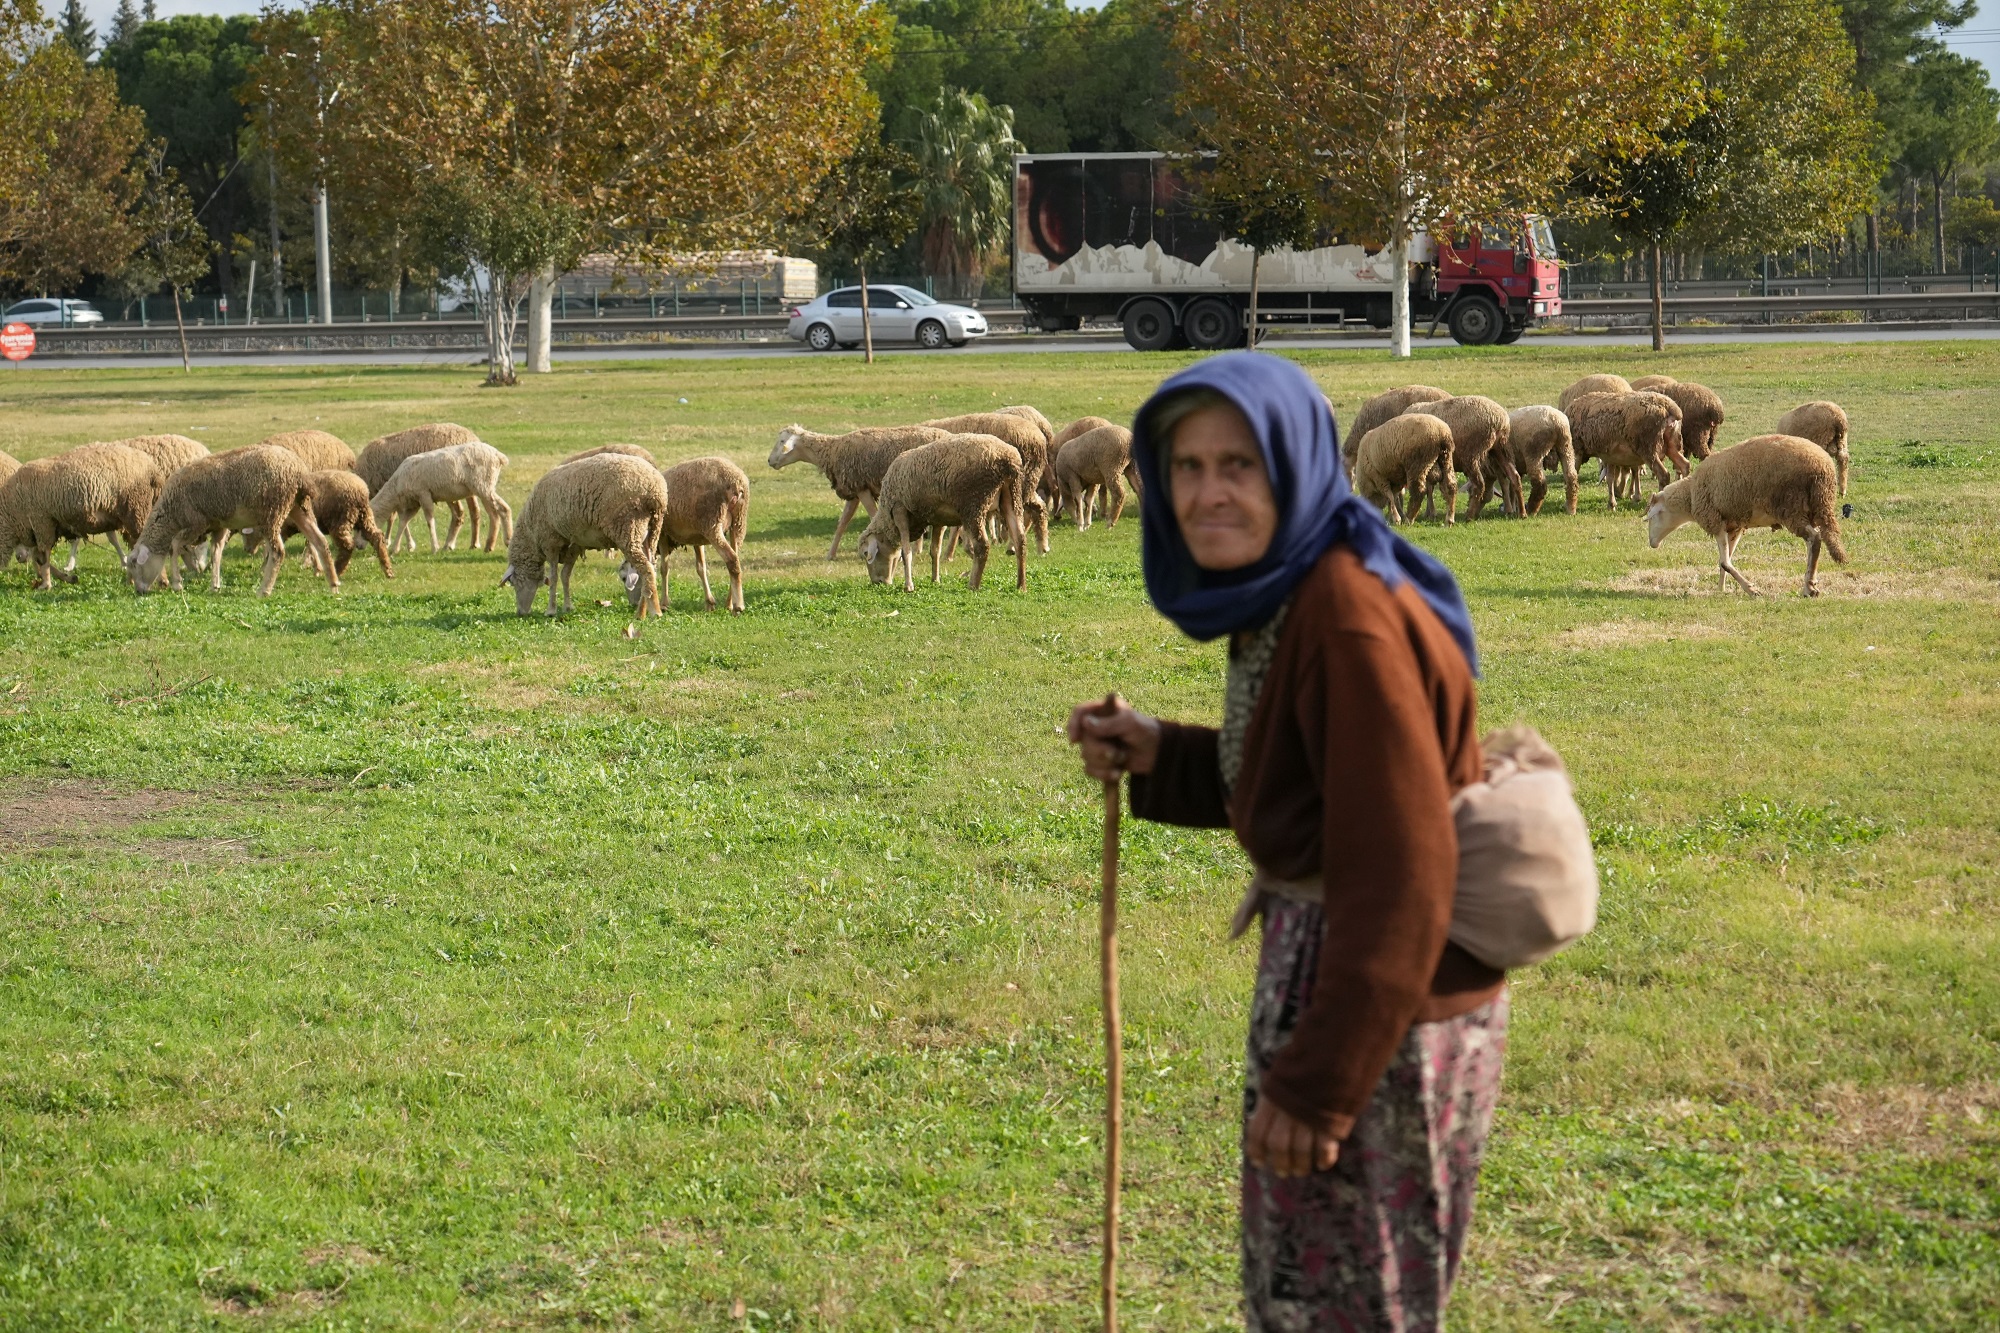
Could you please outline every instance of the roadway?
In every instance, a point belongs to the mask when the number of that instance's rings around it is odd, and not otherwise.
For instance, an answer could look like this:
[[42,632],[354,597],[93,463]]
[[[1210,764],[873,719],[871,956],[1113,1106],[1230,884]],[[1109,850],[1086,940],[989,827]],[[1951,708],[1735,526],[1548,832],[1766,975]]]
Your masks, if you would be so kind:
[[[1791,326],[1763,330],[1745,326],[1669,330],[1669,347],[1794,342],[1858,343],[1951,340],[1989,340],[2000,338],[2000,323],[1937,323],[1914,327],[1858,324]],[[748,359],[783,357],[860,358],[861,351],[815,353],[790,340],[557,348],[552,353],[557,362]],[[191,361],[205,368],[225,366],[377,365],[483,367],[483,354],[467,349],[428,351],[404,348],[374,351],[196,353]],[[1122,338],[1113,333],[1042,336],[1007,335],[972,343],[965,348],[926,351],[910,346],[878,346],[877,356],[945,358],[1014,353],[1040,354],[1129,352]],[[0,370],[0,376],[25,370],[170,367],[178,363],[178,354],[127,354],[30,358]],[[1263,345],[1270,350],[1388,350],[1387,336],[1280,335],[1269,338]],[[1640,329],[1603,333],[1554,333],[1531,335],[1521,346],[1645,347],[1651,343],[1648,331]],[[1453,345],[1443,337],[1430,341],[1417,339],[1416,349]]]

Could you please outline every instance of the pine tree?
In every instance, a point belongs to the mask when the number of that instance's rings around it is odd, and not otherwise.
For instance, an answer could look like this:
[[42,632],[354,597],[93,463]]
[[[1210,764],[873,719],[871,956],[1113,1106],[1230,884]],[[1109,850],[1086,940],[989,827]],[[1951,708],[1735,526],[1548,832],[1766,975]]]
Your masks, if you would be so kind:
[[80,0],[66,0],[57,24],[60,37],[71,45],[82,59],[88,61],[95,51],[97,39],[94,27],[83,10]]
[[128,41],[136,32],[142,21],[141,16],[133,0],[119,0],[118,8],[113,18],[110,34],[105,45],[119,44]]
[[150,23],[157,20],[156,0],[144,0],[143,15],[144,21]]

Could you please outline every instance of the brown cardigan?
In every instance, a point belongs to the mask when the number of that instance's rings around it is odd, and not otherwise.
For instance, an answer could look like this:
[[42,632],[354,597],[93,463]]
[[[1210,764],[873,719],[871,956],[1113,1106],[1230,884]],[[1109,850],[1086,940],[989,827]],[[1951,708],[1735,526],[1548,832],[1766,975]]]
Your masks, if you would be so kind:
[[1482,776],[1473,680],[1460,648],[1417,592],[1406,584],[1393,592],[1345,547],[1334,547],[1297,589],[1247,736],[1234,800],[1224,798],[1214,729],[1165,722],[1155,770],[1130,781],[1131,807],[1137,817],[1196,827],[1231,827],[1254,864],[1279,879],[1323,881],[1326,934],[1310,1003],[1264,1078],[1261,1091],[1290,1115],[1344,1140],[1411,1024],[1448,1018],[1476,1008],[1497,994],[1505,978],[1446,940],[1459,858],[1449,798]]

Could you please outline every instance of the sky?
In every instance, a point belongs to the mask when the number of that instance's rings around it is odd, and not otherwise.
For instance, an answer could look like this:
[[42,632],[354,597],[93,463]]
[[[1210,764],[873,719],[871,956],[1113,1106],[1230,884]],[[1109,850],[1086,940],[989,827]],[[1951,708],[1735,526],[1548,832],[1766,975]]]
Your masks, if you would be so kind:
[[[2000,66],[2000,18],[1981,15],[1972,19],[1965,28],[1947,38],[1949,47],[1983,63],[1989,71],[1989,82],[1995,68]],[[185,13],[233,14],[259,12],[262,0],[156,0],[157,13],[162,17]],[[85,8],[101,35],[107,33],[118,0],[85,0]],[[51,14],[59,10],[63,0],[44,0],[45,7]],[[1077,7],[1096,7],[1080,3]]]

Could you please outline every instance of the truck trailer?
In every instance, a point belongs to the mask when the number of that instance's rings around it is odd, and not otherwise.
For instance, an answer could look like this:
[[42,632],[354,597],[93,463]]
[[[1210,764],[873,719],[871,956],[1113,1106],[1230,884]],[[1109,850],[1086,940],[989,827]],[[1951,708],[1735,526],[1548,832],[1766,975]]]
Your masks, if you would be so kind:
[[[1259,334],[1267,326],[1336,326],[1356,319],[1385,330],[1390,325],[1392,262],[1386,249],[1346,241],[1304,250],[1274,249],[1258,257],[1201,212],[1197,184],[1202,158],[1147,153],[1029,154],[1014,158],[1012,270],[1014,296],[1038,328],[1051,332],[1078,328],[1085,318],[1116,318],[1134,349],[1225,348],[1247,344],[1253,256],[1257,261]],[[1522,214],[1458,227],[1446,238],[1418,232],[1409,250],[1411,322],[1442,322],[1460,344],[1513,343],[1537,320],[1561,314],[1559,260],[1547,219]]]

